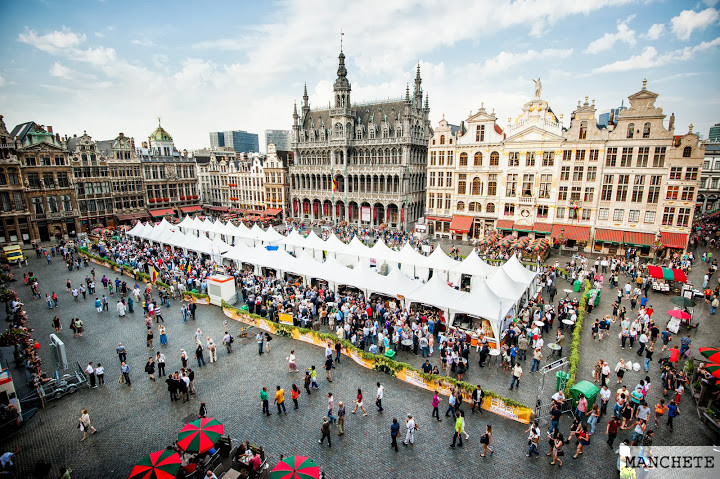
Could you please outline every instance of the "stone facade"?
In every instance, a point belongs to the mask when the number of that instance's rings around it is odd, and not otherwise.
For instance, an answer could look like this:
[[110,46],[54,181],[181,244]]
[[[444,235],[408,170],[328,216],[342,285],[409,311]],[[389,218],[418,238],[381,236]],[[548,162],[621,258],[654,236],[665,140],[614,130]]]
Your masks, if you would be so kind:
[[86,233],[95,228],[115,225],[114,207],[107,158],[98,151],[96,144],[85,131],[82,136],[69,139],[67,143],[72,167],[75,191],[80,217],[81,231]]
[[175,148],[172,137],[158,124],[157,129],[148,137],[148,142],[143,144],[141,148],[137,148],[136,153],[140,160],[145,188],[145,201],[152,217],[159,218],[178,214],[174,207],[179,207],[182,213],[184,208],[198,206],[199,200],[198,184],[194,160],[188,156],[186,151],[180,152]]
[[198,176],[202,197],[202,201],[207,209],[218,212],[226,212],[231,209],[254,210],[264,210],[265,206],[264,167],[265,156],[257,153],[250,154],[238,153],[227,155],[225,151],[219,152],[210,150],[208,162],[197,162]]
[[706,142],[705,157],[702,170],[699,193],[697,197],[697,207],[700,214],[714,213],[720,209],[720,142]]
[[107,160],[110,177],[115,217],[118,224],[133,224],[135,220],[142,220],[148,217],[145,200],[145,192],[140,159],[137,155],[133,137],[126,137],[122,132],[114,139],[97,142],[98,148]]
[[642,89],[629,97],[631,106],[612,119],[608,127],[598,127],[594,102],[578,102],[567,130],[541,95],[541,87],[536,87],[536,96],[525,104],[521,114],[501,129],[495,115],[482,109],[466,118],[462,128],[454,127],[443,118],[429,143],[427,199],[426,214],[430,232],[436,236],[452,236],[458,239],[479,239],[494,231],[550,238],[585,251],[612,252],[632,244],[648,254],[662,244],[667,250],[686,247],[705,149],[691,129],[685,135],[674,135],[674,116],[665,128],[663,110],[654,105],[658,95],[647,90],[644,81]]
[[4,244],[19,243],[28,244],[32,241],[30,223],[30,212],[25,201],[21,165],[17,155],[15,139],[7,129],[2,116],[0,116],[0,198],[3,218],[0,222],[0,243]]
[[292,161],[289,167],[290,182],[291,216],[305,220],[346,221],[351,224],[366,225],[388,225],[405,229],[423,215],[427,147],[431,132],[427,96],[424,105],[419,65],[415,80],[413,96],[407,88],[403,99],[357,104],[352,104],[350,96],[351,88],[345,65],[345,55],[341,50],[333,95],[333,105],[327,108],[311,109],[306,87],[300,115],[295,107],[293,115]]
[[24,183],[23,195],[25,204],[30,212],[29,236],[31,240],[48,241],[51,237],[74,236],[80,230],[79,214],[73,181],[73,174],[66,142],[57,134],[53,134],[51,126],[46,128],[33,122],[28,122],[16,126],[11,134],[15,139],[17,156],[20,164],[22,178]]
[[280,219],[290,215],[289,210],[290,205],[289,200],[290,196],[288,178],[288,151],[277,151],[276,147],[274,143],[267,144],[267,156],[264,163],[264,171],[265,207],[267,212],[271,212],[280,211],[274,215]]

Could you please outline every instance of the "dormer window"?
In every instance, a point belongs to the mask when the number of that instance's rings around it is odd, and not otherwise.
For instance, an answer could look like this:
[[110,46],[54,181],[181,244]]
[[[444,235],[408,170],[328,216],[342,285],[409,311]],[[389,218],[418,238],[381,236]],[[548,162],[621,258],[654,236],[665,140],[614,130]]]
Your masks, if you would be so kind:
[[650,134],[651,124],[650,122],[646,122],[644,125],[643,130],[643,138],[650,138]]
[[634,137],[634,124],[632,123],[630,123],[627,128],[627,131],[626,138],[631,139]]
[[440,145],[444,145],[445,143],[445,137],[446,136],[442,135],[440,137]]
[[690,146],[686,146],[683,150],[683,158],[690,158],[692,154],[692,147]]
[[587,138],[587,121],[583,121],[580,123],[579,138],[581,140],[583,140]]

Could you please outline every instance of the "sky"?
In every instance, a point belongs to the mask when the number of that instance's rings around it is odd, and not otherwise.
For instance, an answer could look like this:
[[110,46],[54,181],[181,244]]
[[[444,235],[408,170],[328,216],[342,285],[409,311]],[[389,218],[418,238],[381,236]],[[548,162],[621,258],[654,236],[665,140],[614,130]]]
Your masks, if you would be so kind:
[[579,99],[594,99],[599,112],[615,107],[641,88],[644,77],[648,89],[659,94],[656,105],[676,115],[676,133],[685,133],[690,123],[706,138],[710,126],[720,121],[720,0],[452,0],[367,0],[360,2],[321,0],[248,2],[217,0],[208,3],[186,0],[141,2],[137,0],[28,0],[4,3],[0,24],[0,112],[9,128],[26,121],[52,126],[61,136],[87,133],[97,140],[115,138],[120,131],[140,143],[157,127],[158,116],[180,150],[209,147],[209,132],[240,129],[258,133],[264,150],[264,129],[291,129],[294,102],[300,103],[305,82],[313,108],[329,104],[342,38],[353,102],[402,97],[420,63],[424,91],[429,95],[433,127],[443,117],[457,125],[482,106],[496,113],[501,128],[521,112],[522,105],[534,95],[533,77],[542,79],[543,97],[567,126]]

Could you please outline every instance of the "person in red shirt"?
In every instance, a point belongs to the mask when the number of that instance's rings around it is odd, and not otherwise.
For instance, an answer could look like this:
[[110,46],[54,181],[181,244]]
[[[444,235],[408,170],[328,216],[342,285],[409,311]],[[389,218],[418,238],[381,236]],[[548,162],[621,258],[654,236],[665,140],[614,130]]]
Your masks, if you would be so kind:
[[252,458],[250,461],[250,467],[251,465],[253,471],[258,471],[260,468],[262,464],[262,459],[260,455],[256,453]]
[[677,345],[676,345],[671,348],[669,361],[674,365],[676,365],[679,359],[680,355],[680,351]]

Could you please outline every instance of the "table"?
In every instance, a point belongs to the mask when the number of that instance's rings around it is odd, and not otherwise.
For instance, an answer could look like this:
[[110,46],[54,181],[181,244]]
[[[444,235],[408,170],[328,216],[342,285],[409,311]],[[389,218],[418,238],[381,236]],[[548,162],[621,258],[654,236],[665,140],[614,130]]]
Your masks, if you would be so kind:
[[552,350],[552,352],[551,356],[553,356],[557,353],[556,352],[560,351],[561,347],[555,343],[550,343],[546,346],[548,346],[548,348]]
[[225,472],[225,473],[222,477],[222,479],[239,479],[240,477],[240,472],[236,470],[232,469],[228,470],[230,471]]
[[575,322],[569,319],[564,319],[566,320],[562,320],[562,322],[563,324],[571,326],[575,324]]
[[404,350],[409,351],[413,344],[413,340],[409,338],[407,339],[401,340],[401,344]]
[[498,349],[490,349],[489,354],[488,362],[493,359],[499,356],[500,354],[500,350]]
[[534,323],[532,323],[539,327],[543,327],[544,326],[544,322],[540,321],[534,321]]

